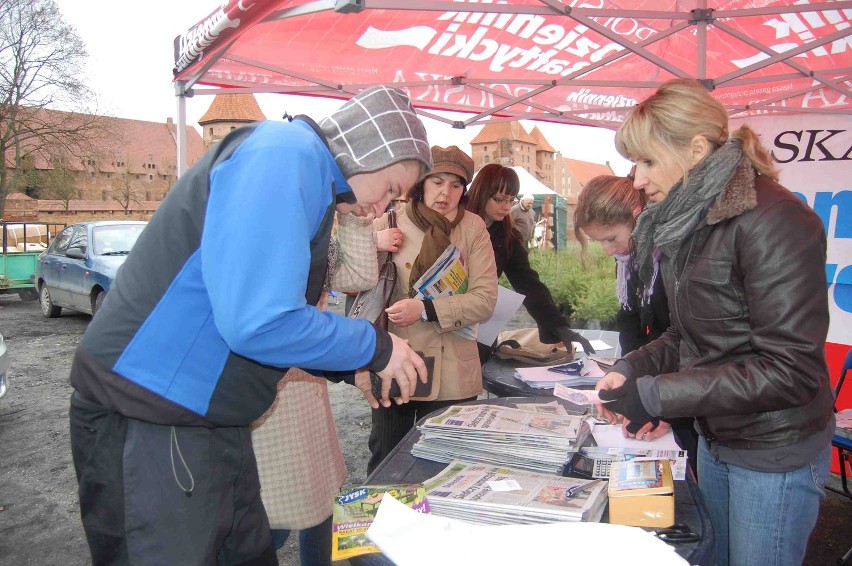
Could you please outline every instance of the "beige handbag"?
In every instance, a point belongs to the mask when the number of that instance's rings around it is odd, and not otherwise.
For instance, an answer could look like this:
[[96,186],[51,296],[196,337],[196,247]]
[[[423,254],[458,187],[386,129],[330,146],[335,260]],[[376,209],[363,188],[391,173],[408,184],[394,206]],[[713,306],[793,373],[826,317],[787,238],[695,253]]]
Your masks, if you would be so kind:
[[574,359],[575,355],[574,349],[568,351],[563,343],[551,344],[544,344],[539,339],[539,332],[536,327],[501,332],[498,337],[494,355],[504,360],[515,360],[534,365],[551,365],[570,362]]

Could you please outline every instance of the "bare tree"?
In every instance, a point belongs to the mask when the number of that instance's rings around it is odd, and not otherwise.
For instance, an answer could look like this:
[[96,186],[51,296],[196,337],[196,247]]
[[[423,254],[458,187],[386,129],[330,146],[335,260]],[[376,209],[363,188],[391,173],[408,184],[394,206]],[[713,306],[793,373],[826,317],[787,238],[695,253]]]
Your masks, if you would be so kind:
[[[53,0],[0,0],[0,218],[5,210],[5,198],[13,187],[20,184],[15,181],[16,172],[25,170],[25,160],[29,157],[49,164],[52,155],[65,154],[79,158],[91,153],[91,144],[97,144],[107,132],[101,119],[89,106],[95,98],[83,81],[80,72],[87,55],[84,45],[74,28],[63,21],[61,12]],[[13,164],[12,168],[7,167],[7,160]]]
[[56,199],[63,203],[64,211],[68,212],[70,208],[70,201],[77,198],[77,190],[75,185],[77,176],[76,172],[67,165],[66,160],[61,157],[54,157],[52,161],[52,165],[51,169],[44,171],[40,177],[38,194],[38,198],[45,199]]
[[126,172],[114,179],[111,185],[110,198],[121,205],[126,215],[130,215],[130,207],[132,203],[140,204],[142,191],[137,185],[135,174]]

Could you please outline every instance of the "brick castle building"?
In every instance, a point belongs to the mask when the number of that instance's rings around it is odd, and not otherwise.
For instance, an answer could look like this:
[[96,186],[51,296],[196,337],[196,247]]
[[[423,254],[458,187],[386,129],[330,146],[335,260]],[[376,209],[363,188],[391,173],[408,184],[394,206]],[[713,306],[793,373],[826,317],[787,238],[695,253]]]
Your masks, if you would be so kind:
[[[98,140],[86,145],[90,153],[82,157],[69,157],[68,153],[41,148],[29,152],[20,169],[16,169],[13,155],[6,154],[6,166],[11,174],[26,174],[26,182],[20,189],[7,195],[4,219],[68,222],[105,218],[148,219],[177,180],[177,126],[171,118],[162,123],[111,117],[97,118],[97,126],[91,130]],[[249,94],[216,95],[208,110],[199,121],[203,136],[193,126],[187,126],[187,165],[193,165],[208,148],[234,129],[248,123],[265,119],[253,95]],[[70,119],[70,113],[41,109],[47,119],[59,122]]]

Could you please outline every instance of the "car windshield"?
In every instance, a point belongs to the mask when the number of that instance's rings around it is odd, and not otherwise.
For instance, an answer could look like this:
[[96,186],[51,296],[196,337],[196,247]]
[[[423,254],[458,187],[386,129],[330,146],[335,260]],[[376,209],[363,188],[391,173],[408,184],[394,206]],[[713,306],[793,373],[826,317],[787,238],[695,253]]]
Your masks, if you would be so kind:
[[139,235],[146,226],[143,224],[131,224],[129,225],[111,225],[95,227],[93,231],[93,237],[92,248],[94,255],[123,255],[129,253],[136,241]]

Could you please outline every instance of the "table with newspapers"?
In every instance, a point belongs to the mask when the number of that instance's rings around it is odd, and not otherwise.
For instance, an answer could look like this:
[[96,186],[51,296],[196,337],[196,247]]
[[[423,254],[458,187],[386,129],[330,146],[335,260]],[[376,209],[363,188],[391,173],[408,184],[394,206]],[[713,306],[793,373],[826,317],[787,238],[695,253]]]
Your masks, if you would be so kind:
[[[488,393],[497,397],[525,397],[546,396],[552,394],[552,390],[540,389],[530,385],[517,377],[517,368],[530,366],[523,362],[493,357],[483,365],[483,387]],[[596,353],[603,358],[614,358],[620,356],[620,350],[617,332],[604,330],[574,329],[580,334],[591,341],[602,341],[613,348],[601,350]],[[593,388],[593,385],[571,385],[572,387],[585,388]],[[578,347],[577,351],[579,359],[586,357]]]
[[[448,486],[478,475],[494,475],[488,458],[474,458],[468,455],[457,456],[452,443],[441,437],[442,419],[435,419],[446,411],[442,410],[430,414],[419,421],[417,428],[413,429],[366,480],[366,485],[398,484],[422,482],[435,493],[435,486],[445,481]],[[714,535],[706,508],[701,498],[695,478],[689,473],[685,481],[675,481],[675,510],[677,522],[686,524],[702,538],[697,542],[682,543],[676,546],[676,552],[692,564],[713,564]],[[527,404],[541,406],[558,403],[570,416],[582,412],[582,407],[551,396],[513,397],[479,400],[453,406],[457,409],[483,405],[513,408]],[[594,502],[599,489],[605,489],[606,483],[589,482],[577,488],[586,492],[577,502],[576,519],[562,517],[556,520],[598,520],[606,522],[608,517],[605,507]],[[476,521],[500,525],[507,512],[502,506],[516,511],[519,504],[510,501],[500,494],[491,494],[483,507],[476,511]],[[534,485],[538,474],[553,473],[558,467],[546,450],[526,461],[522,461],[519,469],[526,475],[514,479]],[[351,558],[349,562],[357,566],[374,566],[393,564],[381,554],[367,554]],[[429,427],[422,426],[430,420],[439,436],[433,448],[425,447],[421,437],[433,435]],[[430,502],[434,510],[452,502],[450,496],[440,501]],[[436,450],[427,459],[413,455],[424,450]],[[528,523],[543,521],[548,519],[530,516],[520,522]],[[441,515],[452,516],[458,510],[443,508]],[[579,441],[584,442],[584,430],[574,431]],[[488,439],[491,448],[482,452],[495,452],[494,439]],[[445,455],[442,461],[435,461],[435,453]],[[475,465],[463,465],[460,460],[475,461]],[[530,507],[547,507],[534,501]],[[536,421],[535,427],[542,427],[542,421]],[[582,481],[565,477],[566,481]],[[483,415],[489,417],[490,413],[484,410]]]

